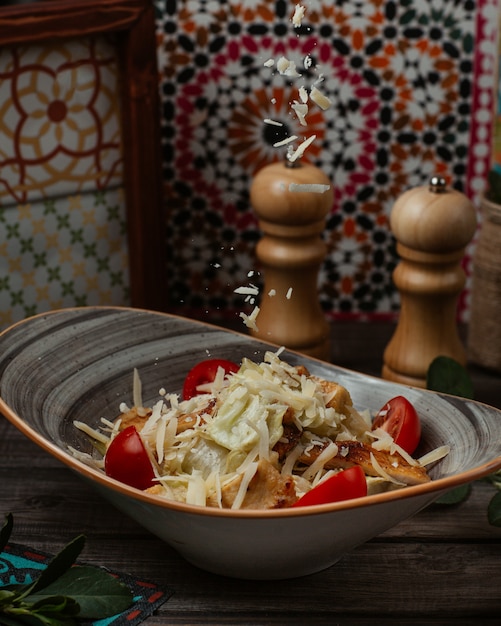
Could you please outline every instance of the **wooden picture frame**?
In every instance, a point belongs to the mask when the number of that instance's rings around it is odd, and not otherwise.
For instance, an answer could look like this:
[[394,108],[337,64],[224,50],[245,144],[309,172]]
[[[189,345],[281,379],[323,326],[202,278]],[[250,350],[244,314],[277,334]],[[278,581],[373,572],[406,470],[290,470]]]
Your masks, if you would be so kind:
[[117,42],[121,90],[120,96],[124,174],[124,184],[128,233],[130,288],[131,306],[166,311],[167,301],[165,238],[166,229],[163,204],[160,135],[160,111],[154,10],[152,0],[43,0],[17,5],[3,6],[0,11],[0,42],[4,47],[114,33]]

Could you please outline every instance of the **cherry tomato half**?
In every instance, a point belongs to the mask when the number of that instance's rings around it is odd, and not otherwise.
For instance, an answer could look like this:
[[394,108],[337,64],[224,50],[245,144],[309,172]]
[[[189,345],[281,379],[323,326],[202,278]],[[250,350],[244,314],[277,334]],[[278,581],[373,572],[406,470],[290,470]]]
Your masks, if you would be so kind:
[[105,471],[108,476],[133,487],[143,490],[155,484],[154,480],[155,476],[152,464],[136,427],[132,425],[126,428],[122,431],[114,438],[109,446],[104,459],[105,465]]
[[367,496],[367,485],[365,475],[360,466],[354,466],[332,476],[321,482],[295,502],[292,506],[306,506],[337,502],[355,498]]
[[393,438],[396,444],[403,448],[408,454],[412,454],[418,446],[421,435],[421,423],[416,411],[412,404],[404,396],[396,396],[384,405],[376,415],[371,429],[381,428],[390,434]]
[[184,382],[182,395],[185,401],[201,393],[196,389],[201,385],[211,383],[215,378],[219,367],[223,368],[226,373],[233,373],[239,371],[239,366],[235,363],[231,361],[223,359],[209,359],[200,362],[189,371]]

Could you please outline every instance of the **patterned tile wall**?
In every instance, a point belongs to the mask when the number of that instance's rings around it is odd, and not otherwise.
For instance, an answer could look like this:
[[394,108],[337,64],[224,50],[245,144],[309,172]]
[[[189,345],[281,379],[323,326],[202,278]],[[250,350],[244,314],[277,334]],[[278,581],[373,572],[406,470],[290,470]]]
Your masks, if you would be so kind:
[[[320,300],[330,317],[394,316],[400,303],[390,276],[398,259],[387,221],[395,199],[409,187],[426,184],[433,173],[443,175],[449,184],[473,197],[482,190],[489,165],[490,124],[492,119],[493,69],[498,0],[309,0],[303,2],[254,0],[156,0],[163,113],[163,162],[168,213],[171,305],[180,313],[203,318],[208,314],[230,318],[246,306],[233,289],[248,281],[248,272],[255,268],[254,247],[260,235],[249,201],[249,187],[253,176],[263,164],[284,158],[284,150],[273,146],[277,139],[263,119],[271,118],[282,123],[286,134],[317,137],[305,157],[321,167],[333,182],[335,197],[324,234],[329,250],[319,276]],[[299,85],[311,86],[323,74],[322,90],[333,101],[330,109],[310,112],[307,132],[291,112],[290,102],[298,99]],[[302,77],[291,80],[266,65],[267,60],[283,57],[294,61]],[[296,28],[292,21],[296,3],[306,8],[300,28]],[[467,291],[460,304],[461,317],[468,318]]]
[[[156,7],[160,90],[162,99],[162,146],[167,214],[170,305],[174,311],[195,317],[232,318],[248,306],[233,290],[248,281],[248,273],[256,267],[254,249],[260,234],[248,197],[253,176],[263,164],[284,158],[284,150],[273,146],[278,137],[263,120],[268,117],[282,123],[285,134],[317,135],[304,157],[319,165],[334,183],[335,199],[324,230],[328,253],[318,278],[321,303],[329,317],[392,317],[398,312],[399,300],[390,276],[398,259],[387,221],[394,201],[408,187],[424,184],[436,172],[475,200],[484,187],[490,160],[498,14],[498,0],[284,0],[152,0]],[[31,46],[0,50],[0,324],[5,324],[44,309],[81,303],[128,304],[128,288],[125,210],[121,189],[122,170],[117,93],[117,66],[112,42],[99,38],[53,46]],[[333,103],[327,110],[310,109],[306,131],[290,109],[301,85],[309,87],[323,74],[322,89]],[[290,80],[265,62],[283,56],[295,62],[301,78]],[[291,21],[297,3],[305,8],[305,16],[299,29]],[[468,318],[468,289],[459,303],[462,319]],[[473,243],[464,261],[469,274]],[[82,228],[82,240],[71,241]],[[52,254],[40,256],[46,245]]]
[[124,199],[121,187],[123,174],[120,138],[120,117],[118,97],[118,65],[113,42],[104,37],[69,41],[52,45],[29,45],[0,49],[0,328],[27,316],[54,308],[87,304],[128,304],[128,263]]

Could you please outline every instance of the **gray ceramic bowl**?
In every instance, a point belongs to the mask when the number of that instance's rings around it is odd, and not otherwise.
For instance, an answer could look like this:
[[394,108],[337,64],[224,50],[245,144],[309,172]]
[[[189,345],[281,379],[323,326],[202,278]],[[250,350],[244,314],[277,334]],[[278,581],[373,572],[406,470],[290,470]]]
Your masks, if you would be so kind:
[[130,488],[81,463],[67,451],[68,445],[89,451],[89,440],[72,425],[76,419],[96,427],[101,416],[115,417],[121,401],[131,402],[132,369],[138,367],[143,383],[144,401],[156,400],[160,387],[180,392],[185,374],[194,363],[210,356],[240,361],[244,355],[259,361],[269,346],[244,335],[174,316],[134,309],[93,307],[58,311],[34,317],[15,325],[0,335],[0,410],[24,434],[90,482],[106,499],[176,549],[190,562],[206,570],[238,578],[271,579],[294,577],[316,572],[332,565],[346,552],[416,513],[449,489],[496,471],[501,467],[501,411],[481,404],[386,382],[288,352],[281,356],[290,362],[305,364],[312,373],[342,383],[350,392],[357,408],[379,409],[390,397],[404,393],[417,409],[424,427],[419,455],[447,442],[451,447],[450,454],[431,470],[432,482],[400,490],[336,504],[278,510],[238,512],[180,504]]

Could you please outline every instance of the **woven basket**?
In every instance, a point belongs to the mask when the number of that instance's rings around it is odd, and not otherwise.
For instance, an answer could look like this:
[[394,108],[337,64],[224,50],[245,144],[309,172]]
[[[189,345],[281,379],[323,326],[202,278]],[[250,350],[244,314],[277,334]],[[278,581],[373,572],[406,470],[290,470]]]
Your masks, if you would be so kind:
[[473,261],[470,319],[468,337],[468,354],[470,361],[490,369],[501,371],[501,205],[492,202],[483,197],[481,202],[482,222]]

